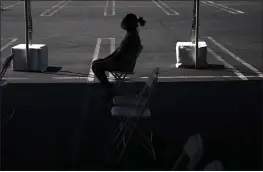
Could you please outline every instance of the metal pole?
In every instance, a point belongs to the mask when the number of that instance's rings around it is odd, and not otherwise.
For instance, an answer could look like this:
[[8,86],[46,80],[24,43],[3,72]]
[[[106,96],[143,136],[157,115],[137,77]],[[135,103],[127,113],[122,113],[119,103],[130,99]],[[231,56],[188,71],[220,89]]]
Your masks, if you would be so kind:
[[[30,55],[29,52],[29,33],[28,20],[28,16],[29,18],[28,13],[28,0],[26,0],[24,1],[25,5],[25,21],[26,19],[25,26],[25,33],[26,47],[26,57],[28,63],[29,55]],[[27,62],[27,67],[29,67],[28,64]]]
[[195,41],[195,35],[196,21],[196,0],[194,0],[193,11],[192,21],[191,32],[191,38],[190,38],[192,43],[196,42]]
[[199,0],[196,0],[196,26],[195,24],[196,29],[194,30],[196,30],[195,37],[195,41],[196,45],[195,50],[195,59],[196,57],[195,64],[195,68],[197,68],[198,51],[198,43],[199,37],[198,39],[199,33]]
[[32,44],[32,40],[33,28],[32,18],[31,11],[31,0],[28,0],[28,23],[29,21],[28,25],[29,29],[28,27],[29,37],[29,44],[31,45]]

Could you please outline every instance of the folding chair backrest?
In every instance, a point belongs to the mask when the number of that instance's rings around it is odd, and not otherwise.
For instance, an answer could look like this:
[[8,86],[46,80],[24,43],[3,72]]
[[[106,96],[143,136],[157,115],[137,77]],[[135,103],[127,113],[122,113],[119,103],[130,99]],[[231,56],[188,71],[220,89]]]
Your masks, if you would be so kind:
[[[187,167],[183,167],[189,170],[194,170],[195,167],[200,160],[203,154],[203,142],[200,134],[196,134],[196,135],[189,137],[188,140],[185,145],[184,145],[182,154],[181,154],[179,159],[176,162],[174,166],[173,170],[177,170],[182,167],[182,163],[183,161]],[[186,161],[188,162],[185,163],[185,161]]]
[[143,49],[143,47],[144,46],[140,45],[137,53],[135,58],[133,59],[131,64],[130,71],[133,71],[134,69],[138,58]]
[[[147,100],[147,104],[151,96],[153,91],[154,91],[155,85],[157,84],[158,80],[159,71],[159,67],[158,67],[154,69],[151,74],[148,78],[147,82],[145,83],[144,87],[138,96],[139,100],[140,99],[144,96],[145,96]],[[148,94],[147,95],[147,96],[144,95]]]

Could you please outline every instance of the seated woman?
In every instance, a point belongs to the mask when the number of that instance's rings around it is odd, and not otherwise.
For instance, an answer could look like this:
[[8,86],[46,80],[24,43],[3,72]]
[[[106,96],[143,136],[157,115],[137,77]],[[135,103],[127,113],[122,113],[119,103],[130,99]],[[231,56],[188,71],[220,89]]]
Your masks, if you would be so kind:
[[100,81],[108,91],[109,95],[112,95],[113,91],[113,85],[110,84],[105,73],[107,71],[114,71],[112,70],[124,71],[128,70],[131,65],[131,61],[130,57],[135,58],[136,58],[136,54],[137,54],[141,45],[141,41],[137,30],[138,26],[138,22],[141,26],[144,26],[146,22],[145,22],[141,16],[138,20],[136,15],[131,13],[125,16],[121,23],[121,28],[127,31],[127,33],[124,39],[121,43],[119,48],[118,48],[111,54],[105,58],[103,59],[94,60],[92,64],[92,68],[93,72]]

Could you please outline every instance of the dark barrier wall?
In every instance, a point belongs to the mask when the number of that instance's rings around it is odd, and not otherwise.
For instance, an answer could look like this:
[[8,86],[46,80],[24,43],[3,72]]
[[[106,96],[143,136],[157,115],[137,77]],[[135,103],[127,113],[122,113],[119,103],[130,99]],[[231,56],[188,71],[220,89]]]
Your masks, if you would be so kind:
[[[117,121],[110,114],[111,103],[104,104],[100,97],[103,91],[99,84],[72,84],[10,84],[4,89],[3,104],[4,110],[7,114],[11,109],[15,109],[15,114],[11,120],[7,121],[6,117],[2,114],[1,127],[2,142],[1,146],[2,152],[1,165],[2,169],[30,169],[39,170],[80,169],[85,170],[114,168],[108,166],[108,160],[104,159],[109,155],[109,143],[113,136],[113,131]],[[211,160],[217,159],[222,161],[226,169],[233,170],[246,170],[261,169],[262,135],[262,81],[226,81],[212,82],[180,82],[158,83],[150,108],[152,113],[150,124],[155,134],[154,141],[158,158],[157,162],[152,162],[146,154],[135,147],[131,146],[119,168],[126,169],[171,169],[183,145],[189,136],[196,133],[201,133],[204,140],[205,148],[204,158],[199,166],[203,165]],[[130,94],[138,92],[144,83],[128,83],[120,94]]]

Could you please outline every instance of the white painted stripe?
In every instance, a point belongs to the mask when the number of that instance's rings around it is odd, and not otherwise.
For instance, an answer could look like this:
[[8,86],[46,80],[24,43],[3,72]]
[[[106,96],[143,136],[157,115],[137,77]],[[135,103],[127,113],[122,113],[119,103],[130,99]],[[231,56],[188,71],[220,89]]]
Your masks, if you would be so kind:
[[[94,6],[96,5],[92,6],[93,5],[87,6],[82,6],[72,5],[68,5],[65,7],[63,8],[101,8],[106,6]],[[38,5],[38,7],[39,7],[39,6]]]
[[112,14],[114,17],[115,13],[115,0],[112,0],[113,4],[112,5]]
[[206,37],[210,40],[216,45],[223,51],[238,61],[248,68],[252,71],[258,75],[258,76],[263,78],[263,74],[254,67],[243,60],[230,51],[214,39],[211,37]]
[[47,16],[51,16],[57,12],[71,2],[71,1],[72,0],[68,1],[59,7],[51,13],[49,13],[51,14]]
[[[3,78],[3,79],[8,80],[29,80],[30,78],[23,78],[19,77],[15,78],[10,77],[12,78],[8,77],[7,78]],[[31,78],[31,80],[33,80],[33,78]]]
[[212,1],[206,1],[213,4],[217,6],[221,6],[222,7],[236,12],[237,13],[243,14],[245,12],[238,10],[234,9],[221,4],[217,4]]
[[[160,76],[157,78],[162,79],[210,79],[222,79],[226,78],[231,79],[237,79],[241,77],[235,76]],[[65,76],[61,77],[51,77],[50,79],[57,80],[80,80],[85,79],[85,80],[89,78],[90,77],[82,77],[70,76],[66,77]],[[48,79],[50,78],[44,78],[46,79],[40,78],[35,78],[13,77],[6,77],[2,79],[9,80],[43,80]],[[148,79],[148,76],[143,76],[139,77],[135,77],[132,81],[125,81],[128,82],[132,82],[137,80],[135,79]],[[243,77],[250,78],[260,78],[262,77],[256,76],[245,76]],[[131,77],[126,77],[127,79]]]
[[57,80],[69,80],[73,79],[71,80],[81,79],[85,79],[85,80],[89,78],[90,77],[79,77],[73,76],[75,77],[72,76],[68,76],[70,77],[52,77],[52,79]]
[[[161,76],[157,78],[162,79],[201,79],[212,78],[216,79],[217,78],[241,78],[237,76]],[[261,77],[255,76],[245,76],[243,77],[250,78],[259,78]],[[140,77],[140,79],[146,79],[149,77]]]
[[5,9],[3,10],[8,9],[20,4],[21,3],[23,2],[16,2],[18,3],[14,4],[0,8],[3,9]]
[[160,0],[157,0],[161,3],[167,8],[173,12],[174,13],[170,13],[170,15],[179,15],[179,13],[174,10],[167,5],[165,3]]
[[1,52],[7,48],[19,39],[15,38],[12,38],[11,41],[10,41],[5,45],[2,47],[1,48]]
[[109,3],[108,1],[110,0],[106,0],[106,4],[104,8],[104,16],[107,16],[107,11]]
[[231,69],[235,74],[236,75],[241,79],[243,80],[247,80],[247,78],[240,72],[232,66],[229,64],[224,60],[217,54],[211,49],[209,48],[207,49],[209,53],[210,53],[219,61],[226,67],[229,69]]
[[[92,60],[91,65],[92,65],[92,62],[95,60],[99,59],[98,58],[99,53],[101,44],[101,38],[99,38],[98,37],[97,42],[93,56],[93,60]],[[95,76],[92,70],[92,66],[91,66],[90,67],[90,68],[88,79],[89,83],[90,82],[94,81],[94,78]]]
[[[115,38],[109,38],[110,40],[110,53],[113,53],[115,50]],[[110,81],[114,81],[115,80],[113,75],[110,73],[109,74]]]
[[63,3],[64,2],[66,1],[62,1],[60,2],[57,4],[53,6],[51,6],[53,7],[49,9],[44,12],[45,13],[40,14],[40,16],[49,16],[45,14],[49,12],[52,10]]
[[224,3],[219,5],[223,5],[232,6],[236,6],[249,5],[261,5],[260,2],[240,2],[242,3],[238,2],[240,3]]
[[170,15],[170,13],[168,12],[154,0],[152,0],[153,3],[164,12],[168,15]]
[[203,3],[209,6],[211,6],[222,10],[228,12],[232,14],[236,14],[238,13],[225,9],[210,3],[204,2],[206,1],[200,1]]

